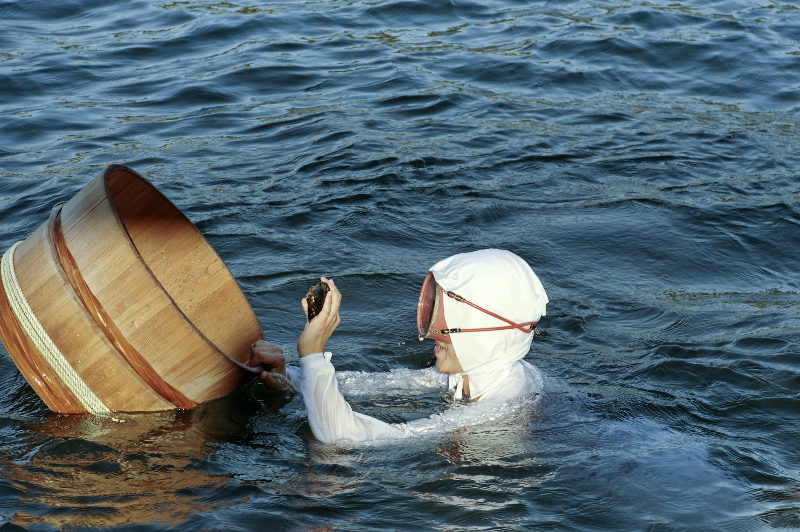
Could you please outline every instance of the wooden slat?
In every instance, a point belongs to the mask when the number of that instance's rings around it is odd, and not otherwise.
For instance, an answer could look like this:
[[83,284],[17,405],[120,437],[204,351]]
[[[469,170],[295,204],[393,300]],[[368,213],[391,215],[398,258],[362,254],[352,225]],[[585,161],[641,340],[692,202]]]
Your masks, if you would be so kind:
[[60,217],[61,207],[56,207],[53,211],[49,225],[49,232],[52,244],[63,270],[73,289],[87,311],[92,317],[97,325],[117,351],[131,367],[149,386],[156,393],[179,408],[189,409],[197,406],[196,402],[190,400],[178,390],[166,383],[141,354],[128,341],[116,325],[113,320],[88,287],[64,239]]
[[0,335],[9,354],[24,377],[34,390],[50,409],[56,412],[68,414],[86,413],[86,411],[80,403],[59,380],[53,376],[52,370],[42,358],[38,350],[22,329],[9,305],[6,293],[0,282]]
[[[61,208],[57,224],[44,224],[17,248],[18,282],[37,318],[73,368],[101,401],[114,411],[154,411],[177,407],[188,408],[226,394],[252,376],[229,361],[221,351],[244,363],[249,359],[249,344],[262,337],[260,326],[237,282],[211,246],[184,215],[141,176],[124,167],[113,166],[101,173]],[[14,320],[9,320],[7,303],[2,296],[0,303],[0,336],[22,373],[52,410],[67,413],[81,411],[74,398],[54,381]]]
[[17,273],[20,286],[37,318],[51,339],[81,378],[100,400],[111,410],[132,412],[170,409],[174,406],[156,394],[125,361],[110,343],[71,287],[52,249],[46,222],[18,247],[16,255]]

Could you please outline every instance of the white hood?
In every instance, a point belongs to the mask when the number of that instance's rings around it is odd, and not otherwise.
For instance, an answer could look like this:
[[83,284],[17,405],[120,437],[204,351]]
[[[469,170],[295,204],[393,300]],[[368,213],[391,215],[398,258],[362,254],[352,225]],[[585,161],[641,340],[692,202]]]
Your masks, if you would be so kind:
[[[452,256],[437,263],[431,269],[436,281],[444,290],[451,291],[480,306],[516,323],[537,321],[546,314],[547,295],[537,276],[523,259],[506,250],[486,249]],[[468,375],[471,399],[475,399],[495,389],[515,368],[518,362],[528,353],[534,334],[514,329],[497,331],[467,332],[450,334],[457,357],[463,368],[463,374]],[[465,304],[444,295],[443,299],[445,319],[449,328],[477,328],[503,326],[508,324]],[[455,378],[457,400],[461,398],[462,379],[459,374]]]

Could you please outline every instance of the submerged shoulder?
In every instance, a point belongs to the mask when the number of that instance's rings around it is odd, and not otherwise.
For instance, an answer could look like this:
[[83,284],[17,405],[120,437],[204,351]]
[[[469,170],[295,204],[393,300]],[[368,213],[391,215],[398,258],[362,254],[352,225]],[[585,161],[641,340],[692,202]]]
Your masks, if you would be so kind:
[[529,393],[533,393],[537,394],[542,392],[544,386],[543,385],[544,380],[541,372],[537,367],[525,361],[519,361],[522,368],[525,382],[525,386]]
[[496,389],[494,393],[488,394],[484,398],[486,403],[493,402],[505,402],[515,400],[519,398],[535,396],[541,393],[543,389],[543,380],[541,372],[536,367],[529,363],[524,361],[519,361],[510,372],[503,384]]

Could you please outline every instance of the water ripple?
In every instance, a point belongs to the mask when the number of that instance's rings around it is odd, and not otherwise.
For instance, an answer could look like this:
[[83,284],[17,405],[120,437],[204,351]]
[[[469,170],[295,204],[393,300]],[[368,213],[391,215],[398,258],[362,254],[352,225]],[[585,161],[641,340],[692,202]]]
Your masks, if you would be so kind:
[[[439,259],[455,252],[494,246],[509,248],[532,263],[552,299],[528,359],[544,371],[549,388],[515,435],[489,429],[471,439],[457,433],[397,448],[344,451],[322,446],[311,437],[301,400],[252,386],[194,412],[91,421],[52,416],[5,356],[0,362],[4,394],[0,403],[0,508],[15,508],[14,518],[0,515],[0,526],[116,526],[252,529],[268,521],[282,528],[396,528],[399,510],[414,528],[465,526],[598,529],[670,527],[742,530],[796,525],[798,294],[796,243],[800,234],[797,7],[724,2],[650,3],[377,0],[278,2],[263,5],[196,1],[116,5],[87,1],[0,3],[6,31],[0,33],[0,219],[3,251],[44,224],[54,203],[69,199],[104,166],[120,161],[143,173],[193,220],[235,273],[271,340],[283,346],[290,359],[304,319],[297,303],[316,276],[333,274],[345,294],[341,325],[332,341],[338,368],[380,370],[431,365],[431,348],[415,339],[414,308],[424,272]],[[387,398],[395,420],[409,404],[419,415],[440,406],[439,397]],[[366,400],[358,406],[379,415],[382,407]]]

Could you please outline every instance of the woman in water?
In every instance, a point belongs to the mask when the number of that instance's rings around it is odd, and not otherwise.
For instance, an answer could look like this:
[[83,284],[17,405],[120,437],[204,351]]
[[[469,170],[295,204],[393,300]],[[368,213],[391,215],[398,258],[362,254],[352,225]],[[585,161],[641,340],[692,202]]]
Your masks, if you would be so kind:
[[[300,367],[287,367],[280,348],[265,341],[256,342],[252,347],[253,364],[259,363],[271,370],[260,373],[261,380],[271,389],[280,389],[285,385],[270,372],[276,372],[288,377],[301,391],[307,407],[310,426],[315,436],[323,442],[359,442],[391,440],[493,420],[507,407],[535,397],[542,390],[542,379],[538,370],[524,360],[536,331],[535,323],[546,313],[547,296],[537,276],[525,261],[508,250],[487,249],[452,256],[439,262],[430,269],[421,291],[417,315],[420,339],[429,338],[434,340],[435,367],[404,373],[404,386],[408,392],[439,387],[453,391],[453,407],[440,414],[403,423],[389,423],[353,411],[340,392],[331,353],[325,351],[326,343],[340,322],[339,311],[341,296],[333,280],[322,278],[330,287],[321,312],[307,323],[297,342]],[[307,313],[306,299],[301,304]]]

